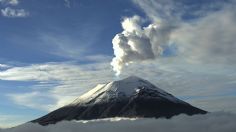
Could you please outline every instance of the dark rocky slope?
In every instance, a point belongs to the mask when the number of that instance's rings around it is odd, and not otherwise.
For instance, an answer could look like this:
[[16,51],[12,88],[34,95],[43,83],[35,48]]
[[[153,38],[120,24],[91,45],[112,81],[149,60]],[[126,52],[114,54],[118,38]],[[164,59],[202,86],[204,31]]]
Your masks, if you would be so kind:
[[40,118],[32,121],[32,122],[41,124],[42,125],[54,124],[60,121],[67,120],[85,120],[105,118],[116,117],[145,117],[166,118],[170,118],[173,116],[180,114],[194,115],[195,114],[204,114],[208,112],[202,110],[191,105],[158,88],[149,82],[140,78],[136,77],[131,77],[118,81],[111,82],[107,84],[98,86],[94,88],[94,89],[83,95],[72,103],[68,105],[58,109]]

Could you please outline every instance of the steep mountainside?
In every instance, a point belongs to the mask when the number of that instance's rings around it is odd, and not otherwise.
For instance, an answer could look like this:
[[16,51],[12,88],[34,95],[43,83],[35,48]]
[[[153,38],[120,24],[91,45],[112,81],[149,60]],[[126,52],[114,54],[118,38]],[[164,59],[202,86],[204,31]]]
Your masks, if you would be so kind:
[[117,117],[153,117],[157,118],[162,117],[169,118],[175,115],[182,114],[192,115],[195,114],[205,114],[206,111],[196,108],[185,102],[177,98],[161,89],[158,88],[149,82],[143,79],[133,76],[124,79],[119,81],[115,81],[105,84],[96,86],[96,87],[83,95],[70,104],[56,110],[38,119],[31,121],[43,125],[54,124],[60,121],[65,120],[85,120],[102,118]]

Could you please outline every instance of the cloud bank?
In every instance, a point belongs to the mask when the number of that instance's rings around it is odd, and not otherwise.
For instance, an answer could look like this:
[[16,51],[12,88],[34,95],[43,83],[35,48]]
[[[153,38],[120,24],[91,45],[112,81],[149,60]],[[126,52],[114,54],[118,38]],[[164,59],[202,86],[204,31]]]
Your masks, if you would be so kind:
[[62,122],[57,124],[44,127],[36,124],[31,124],[29,123],[12,129],[0,130],[2,132],[27,132],[31,131],[38,132],[65,132],[72,131],[95,132],[125,132],[127,131],[132,132],[143,132],[145,131],[154,132],[158,131],[163,132],[216,132],[234,132],[236,129],[235,123],[236,115],[222,112],[212,113],[204,115],[197,115],[191,116],[181,115],[174,117],[171,119],[117,119],[119,118],[113,119],[98,120],[88,121],[77,121],[79,122],[74,121],[68,122],[69,121]]

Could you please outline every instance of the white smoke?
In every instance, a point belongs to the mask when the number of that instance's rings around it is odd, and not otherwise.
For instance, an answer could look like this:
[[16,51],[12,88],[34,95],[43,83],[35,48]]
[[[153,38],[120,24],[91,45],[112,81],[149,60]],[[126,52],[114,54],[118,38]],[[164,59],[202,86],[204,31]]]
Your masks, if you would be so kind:
[[112,40],[114,52],[115,57],[113,59],[111,63],[112,66],[114,71],[115,71],[117,76],[120,75],[125,65],[128,65],[132,63],[145,61],[146,60],[154,59],[161,55],[163,52],[164,45],[167,45],[169,42],[169,38],[171,30],[175,28],[166,22],[159,22],[151,24],[147,27],[143,27],[141,26],[144,20],[142,19],[138,16],[132,16],[134,17],[124,19],[121,24],[124,31],[116,35]]

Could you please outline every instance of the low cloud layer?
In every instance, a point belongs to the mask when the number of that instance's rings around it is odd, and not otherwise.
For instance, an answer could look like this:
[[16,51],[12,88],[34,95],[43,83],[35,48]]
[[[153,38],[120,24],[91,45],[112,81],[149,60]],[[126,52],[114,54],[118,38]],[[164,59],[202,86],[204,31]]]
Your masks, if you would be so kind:
[[234,132],[236,129],[235,123],[236,115],[228,113],[219,112],[217,113],[212,113],[204,115],[199,115],[191,116],[181,115],[174,117],[171,119],[120,119],[116,118],[105,120],[84,121],[74,122],[76,121],[68,122],[62,122],[57,124],[44,127],[36,124],[27,124],[11,129],[4,130],[0,130],[0,132],[28,132],[32,131],[37,132],[67,132],[72,131],[93,132],[97,131],[102,132],[120,132],[124,131],[135,132],[142,132],[146,131],[150,132],[154,132],[158,131],[163,132],[216,132]]

